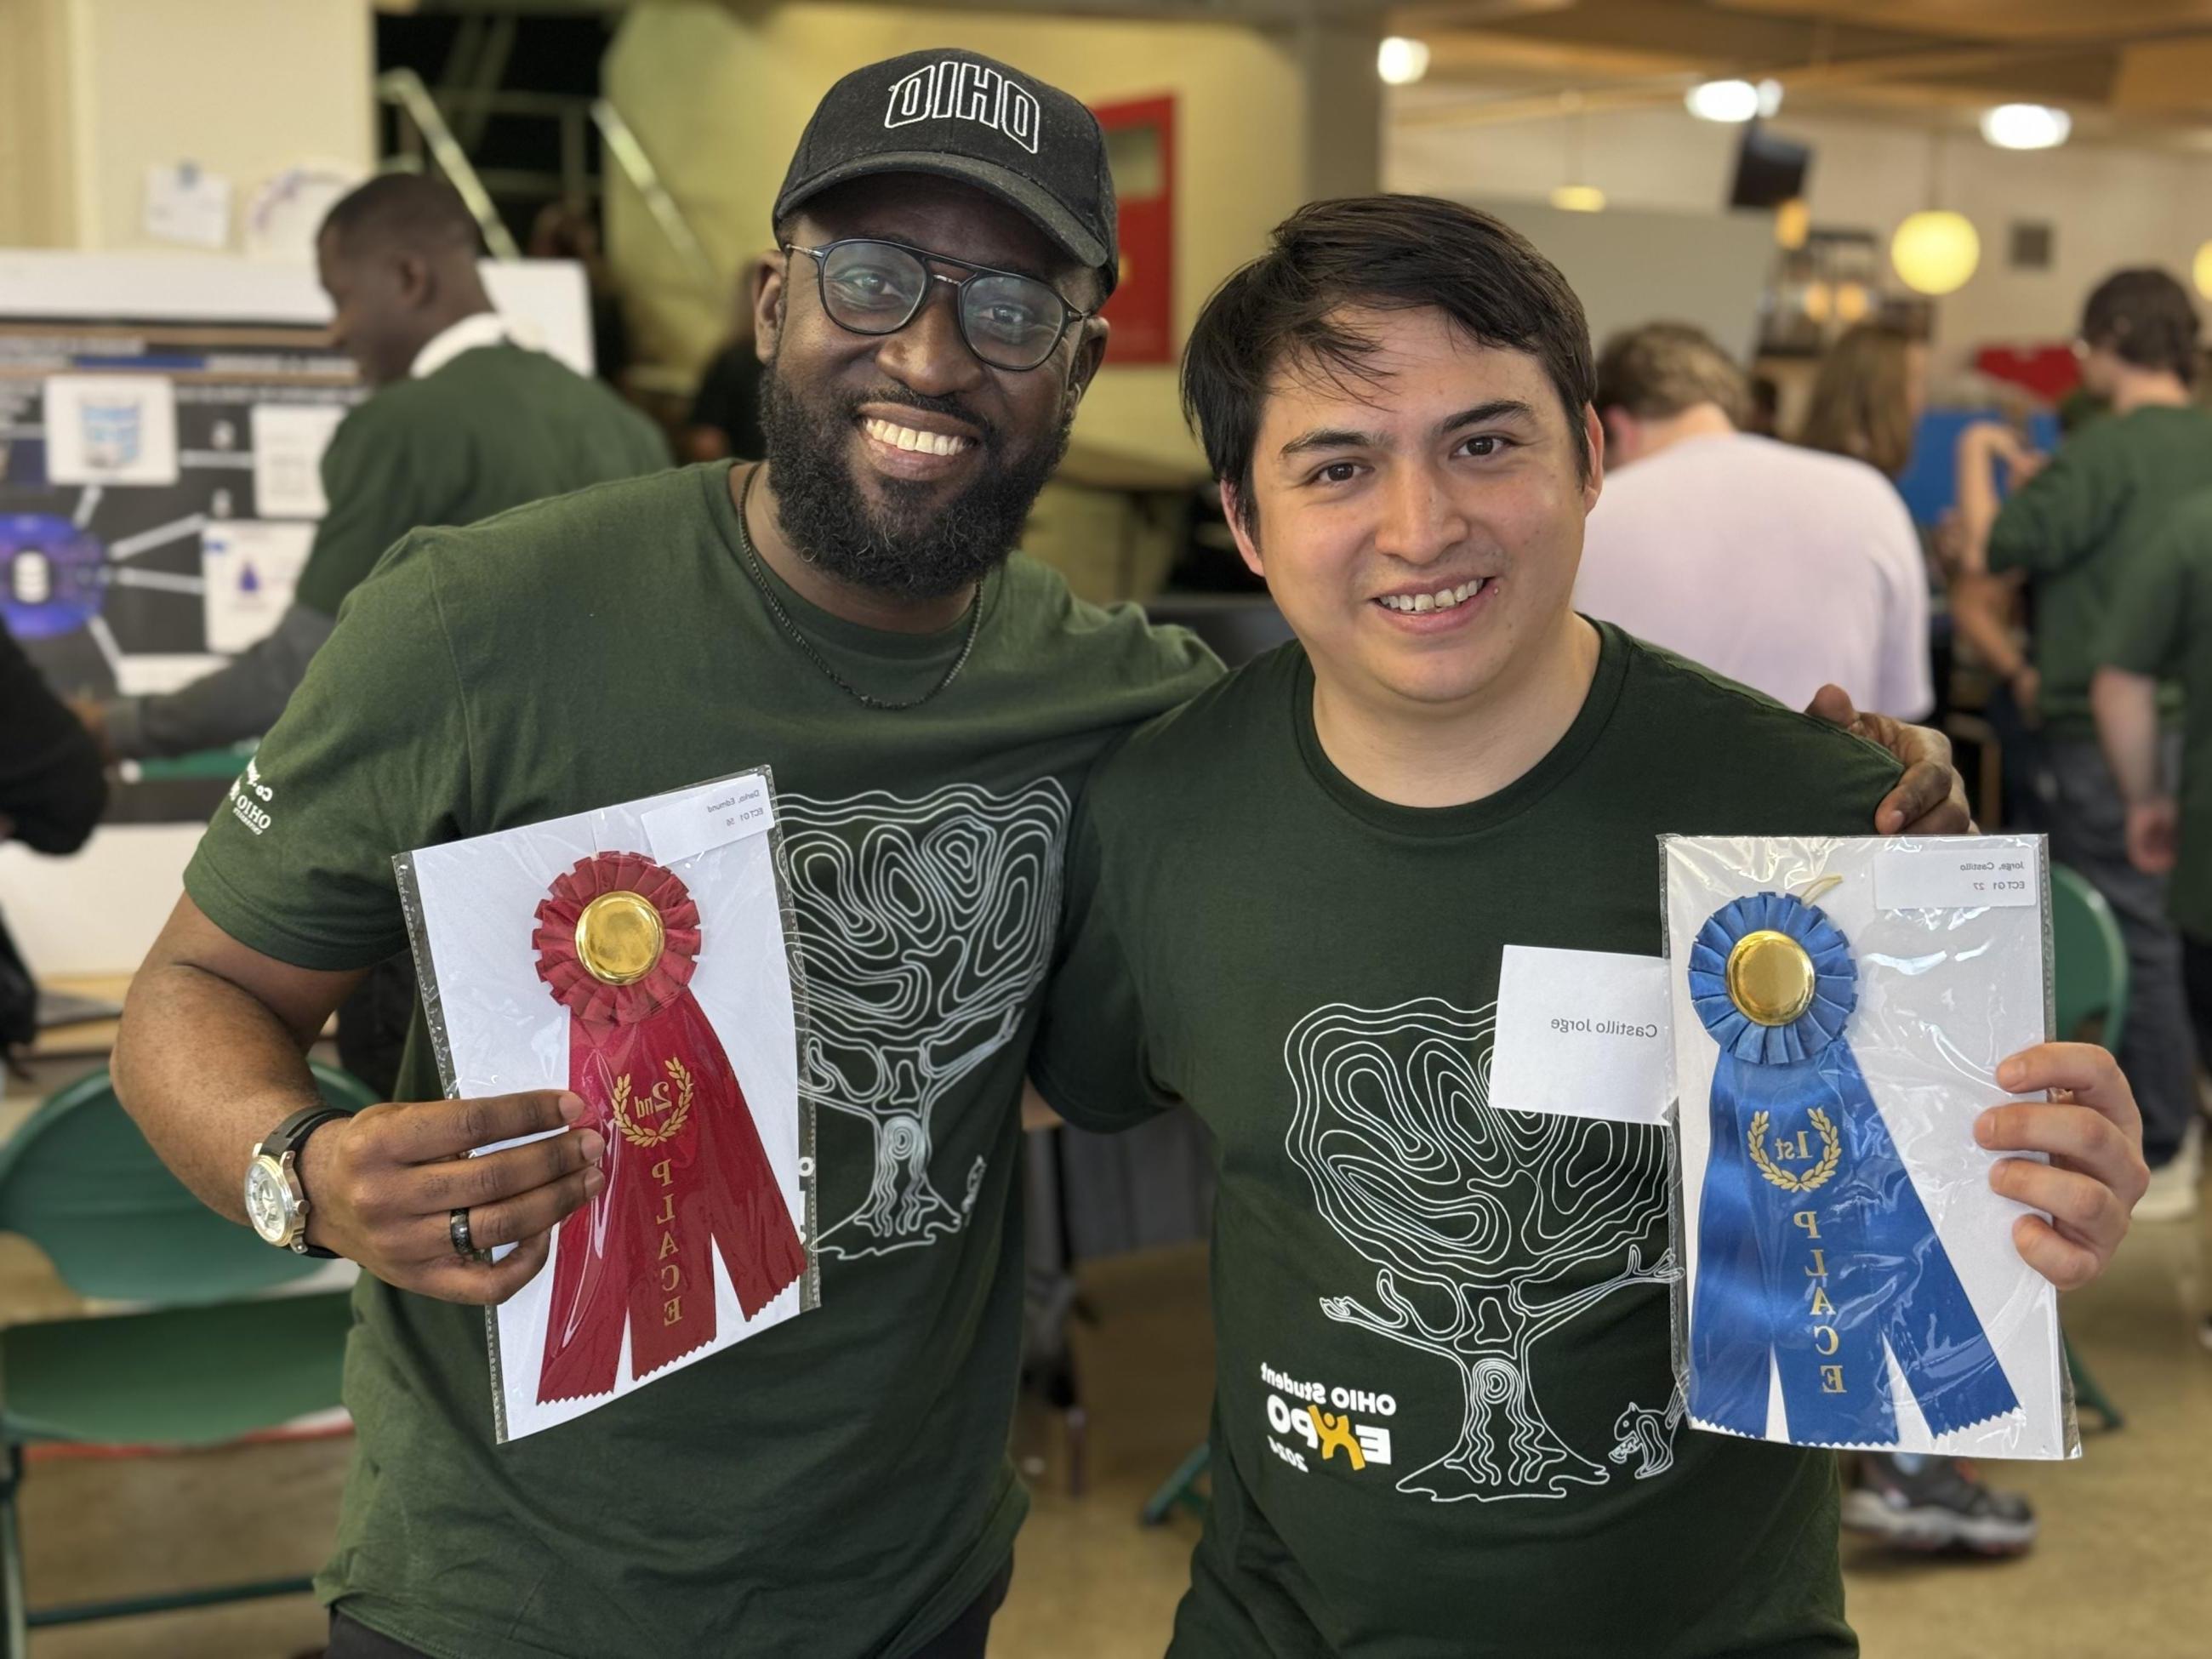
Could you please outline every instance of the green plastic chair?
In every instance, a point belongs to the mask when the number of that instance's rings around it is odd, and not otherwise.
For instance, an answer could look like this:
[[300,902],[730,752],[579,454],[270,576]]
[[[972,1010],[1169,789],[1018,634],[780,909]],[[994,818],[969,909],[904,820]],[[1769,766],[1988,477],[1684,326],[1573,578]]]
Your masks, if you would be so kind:
[[[2128,1015],[2130,969],[2123,934],[2106,900],[2079,873],[2060,865],[2051,869],[2055,1031],[2061,1041],[2094,1041],[2112,1051],[2119,1046]],[[2125,1425],[2122,1413],[2074,1351],[2069,1339],[2064,1349],[2079,1402],[2099,1413],[2109,1431]]]
[[[2130,1000],[2130,965],[2123,934],[2106,900],[2083,878],[2065,866],[2054,866],[2051,872],[2055,1024],[2060,1040],[2092,1040],[2116,1052],[2124,1030]],[[2093,1021],[2100,1024],[2093,1039],[2082,1036]]]
[[[22,1235],[46,1252],[61,1279],[82,1297],[143,1308],[0,1328],[0,1594],[4,1594],[6,1659],[25,1659],[28,1629],[307,1591],[307,1578],[268,1581],[40,1609],[27,1606],[18,1506],[27,1447],[38,1442],[183,1449],[214,1446],[337,1405],[350,1313],[348,1292],[266,1294],[318,1270],[320,1261],[276,1249],[203,1206],[162,1165],[118,1102],[105,1068],[59,1090],[0,1148],[0,1230]],[[370,1092],[349,1073],[317,1063],[313,1069],[325,1099],[352,1111],[374,1103]]]

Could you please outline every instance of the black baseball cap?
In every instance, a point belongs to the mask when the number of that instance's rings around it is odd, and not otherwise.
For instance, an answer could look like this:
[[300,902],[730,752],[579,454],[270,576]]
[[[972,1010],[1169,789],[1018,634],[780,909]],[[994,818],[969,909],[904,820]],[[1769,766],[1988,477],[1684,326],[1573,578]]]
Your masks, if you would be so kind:
[[851,179],[882,173],[919,173],[954,179],[980,188],[1018,210],[1079,262],[1098,270],[1109,294],[1118,278],[1115,198],[1103,136],[1094,114],[1077,98],[1002,64],[970,52],[948,48],[911,52],[857,70],[837,82],[819,102],[800,139],[772,213],[775,224],[817,193]]

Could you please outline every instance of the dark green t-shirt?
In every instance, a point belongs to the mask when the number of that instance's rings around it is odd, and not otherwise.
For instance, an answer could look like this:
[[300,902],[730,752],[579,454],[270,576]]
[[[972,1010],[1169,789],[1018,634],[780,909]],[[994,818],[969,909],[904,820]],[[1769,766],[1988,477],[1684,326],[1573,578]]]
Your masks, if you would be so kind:
[[[1219,671],[1190,636],[1074,600],[1058,575],[1018,556],[986,581],[973,655],[941,696],[907,712],[864,709],[781,633],[739,557],[726,465],[591,488],[470,527],[411,535],[356,592],[256,762],[257,787],[218,815],[186,873],[190,894],[224,931],[269,955],[315,969],[361,967],[405,945],[392,854],[638,798],[765,762],[774,769],[813,1024],[802,1081],[817,1105],[823,1306],[560,1427],[496,1446],[482,1312],[361,1281],[344,1391],[359,1431],[335,1555],[319,1583],[357,1620],[442,1659],[656,1655],[898,1656],[941,1628],[1005,1563],[1026,1502],[1006,1459],[1022,1309],[1017,1102],[1060,914],[1066,829],[1089,766],[1111,736],[1187,697]],[[848,682],[889,701],[927,691],[958,654],[965,629],[896,636],[842,623],[779,586],[780,602]],[[418,1016],[402,1072],[402,1099],[441,1093]]]
[[2180,501],[2212,482],[2212,413],[2194,406],[2153,405],[2094,421],[2071,436],[2045,466],[2006,501],[1990,533],[1987,560],[1992,571],[2025,571],[2034,600],[2034,659],[2041,678],[2041,710],[2047,724],[2062,736],[2094,736],[2088,696],[2104,617],[2128,572]]
[[465,525],[536,500],[667,467],[666,443],[653,422],[599,381],[582,376],[544,353],[504,343],[464,350],[426,377],[395,382],[358,405],[337,426],[321,462],[327,509],[295,590],[296,603],[330,617],[398,538],[418,526]]
[[2164,529],[2130,571],[2114,595],[2099,659],[2136,674],[2180,679],[2185,697],[2179,858],[2168,890],[2171,909],[2180,927],[2197,939],[2212,943],[2212,489],[2206,489],[2174,509]]
[[1261,659],[1133,736],[1093,776],[1071,858],[1071,920],[1032,1066],[1046,1098],[1085,1127],[1115,1127],[1167,1103],[1188,1103],[1212,1130],[1218,1177],[1212,1273],[1218,1357],[1210,1513],[1176,1629],[1180,1659],[1806,1655],[1855,1651],[1842,1612],[1833,1457],[1680,1428],[1669,1363],[1669,1131],[1650,1126],[1501,1109],[1487,1097],[1501,951],[1508,945],[1656,956],[1663,948],[1660,833],[1865,833],[1898,769],[1881,750],[1602,625],[1601,660],[1583,709],[1555,749],[1514,785],[1478,803],[1429,811],[1389,805],[1358,789],[1325,757],[1313,730],[1311,668],[1295,644]]

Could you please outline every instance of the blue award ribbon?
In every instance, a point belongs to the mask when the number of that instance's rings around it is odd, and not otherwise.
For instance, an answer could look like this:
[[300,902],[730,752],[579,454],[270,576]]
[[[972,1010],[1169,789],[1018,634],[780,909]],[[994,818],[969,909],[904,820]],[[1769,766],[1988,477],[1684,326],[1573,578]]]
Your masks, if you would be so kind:
[[[1884,1352],[1893,1354],[1930,1430],[1938,1436],[2014,1410],[2019,1402],[1903,1164],[1844,1033],[1856,1001],[1856,971],[1846,937],[1817,907],[1768,891],[1733,901],[1708,920],[1690,951],[1687,984],[1698,1016],[1722,1050],[1710,1095],[1711,1149],[1703,1183],[1690,1341],[1689,1413],[1696,1419],[1753,1437],[1766,1435],[1771,1364],[1778,1373],[1790,1442],[1826,1445],[1893,1446],[1898,1436]],[[1801,994],[1766,1006],[1730,970],[1747,939],[1805,976]]]

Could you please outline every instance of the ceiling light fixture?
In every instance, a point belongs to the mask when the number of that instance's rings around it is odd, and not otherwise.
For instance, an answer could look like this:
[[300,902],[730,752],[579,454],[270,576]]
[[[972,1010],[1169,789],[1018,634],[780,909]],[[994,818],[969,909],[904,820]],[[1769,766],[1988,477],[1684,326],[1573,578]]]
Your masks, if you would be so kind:
[[2065,143],[2070,132],[2071,118],[2067,110],[2024,102],[1998,106],[1984,112],[1980,119],[1980,131],[1986,142],[1995,147],[2013,150],[2033,150],[2054,148]]
[[1899,226],[1893,240],[1890,256],[1900,278],[1915,291],[1930,296],[1947,295],[1966,284],[1978,266],[1979,238],[1972,224],[1960,213],[1930,209],[1909,216]]
[[1559,210],[1578,212],[1597,212],[1604,210],[1607,199],[1601,189],[1584,184],[1570,184],[1555,187],[1550,194],[1550,204]]
[[1385,83],[1394,86],[1411,85],[1423,80],[1430,65],[1432,52],[1426,43],[1417,39],[1394,36],[1383,39],[1377,48],[1376,73]]
[[[1761,113],[1761,89],[1740,78],[1705,82],[1691,88],[1686,96],[1686,105],[1690,112],[1700,118],[1718,123],[1741,124]],[[1779,88],[1776,86],[1776,104],[1778,108]]]

